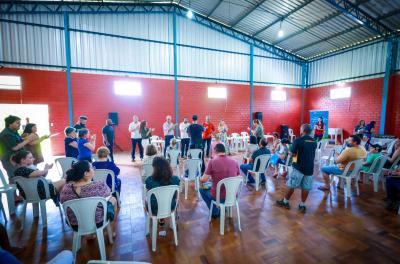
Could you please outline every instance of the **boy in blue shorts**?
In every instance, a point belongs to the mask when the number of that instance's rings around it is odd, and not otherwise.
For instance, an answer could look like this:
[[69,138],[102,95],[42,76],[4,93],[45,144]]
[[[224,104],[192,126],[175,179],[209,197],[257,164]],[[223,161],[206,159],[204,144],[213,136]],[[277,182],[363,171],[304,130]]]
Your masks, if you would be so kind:
[[293,158],[292,170],[288,177],[287,182],[287,188],[286,192],[285,197],[281,200],[276,201],[276,204],[281,207],[288,209],[290,209],[289,200],[293,193],[296,188],[301,188],[301,202],[298,207],[300,212],[305,213],[306,209],[305,202],[308,196],[309,192],[312,188],[315,153],[317,147],[317,143],[310,135],[312,130],[310,124],[303,124],[301,127],[301,137],[296,139],[293,143],[290,150],[292,154]]

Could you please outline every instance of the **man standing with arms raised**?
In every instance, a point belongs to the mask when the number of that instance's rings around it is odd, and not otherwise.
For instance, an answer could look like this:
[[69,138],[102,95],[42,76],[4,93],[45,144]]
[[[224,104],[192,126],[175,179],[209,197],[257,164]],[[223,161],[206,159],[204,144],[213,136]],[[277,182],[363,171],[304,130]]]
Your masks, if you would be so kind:
[[143,158],[143,153],[142,138],[140,132],[140,124],[138,116],[134,115],[133,117],[133,121],[129,126],[129,132],[131,132],[131,141],[132,149],[131,154],[132,162],[136,161],[135,160],[136,144],[138,144],[140,156],[141,161]]
[[184,117],[183,122],[181,122],[179,126],[181,139],[181,158],[186,157],[189,146],[190,140],[187,130],[190,125],[190,124],[187,117]]
[[164,152],[164,156],[165,156],[166,150],[170,144],[170,141],[173,137],[174,139],[174,131],[176,124],[173,124],[171,121],[171,117],[169,114],[166,118],[166,122],[163,125],[163,129],[165,140]]
[[310,124],[303,124],[301,127],[301,137],[296,139],[293,143],[291,147],[290,151],[293,157],[293,162],[292,166],[293,168],[287,179],[287,188],[286,193],[284,199],[276,201],[276,204],[281,207],[288,209],[290,209],[289,201],[294,191],[294,189],[299,188],[301,189],[301,201],[298,207],[300,212],[305,213],[306,209],[305,202],[308,196],[309,192],[312,188],[313,180],[314,165],[315,153],[317,147],[317,143],[310,135],[312,130]]

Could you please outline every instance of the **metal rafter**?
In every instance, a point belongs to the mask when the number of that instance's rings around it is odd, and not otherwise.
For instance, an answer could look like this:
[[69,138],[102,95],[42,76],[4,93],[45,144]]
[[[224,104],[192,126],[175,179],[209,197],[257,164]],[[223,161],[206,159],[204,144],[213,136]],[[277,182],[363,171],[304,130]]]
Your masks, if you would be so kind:
[[219,2],[217,2],[217,3],[213,8],[207,15],[206,17],[209,18],[220,5],[221,3],[222,5],[223,0],[219,0]]
[[360,24],[375,34],[384,35],[391,34],[393,31],[385,25],[378,21],[380,20],[374,18],[353,4],[348,0],[324,0],[333,6],[337,9],[343,12],[343,13],[354,21]]
[[245,18],[253,12],[260,6],[266,2],[268,0],[262,0],[255,5],[250,10],[240,17],[229,26],[234,27],[238,24]]
[[[321,40],[311,43],[299,48],[292,50],[293,53],[295,53],[299,51],[307,48],[311,46],[316,45],[324,41],[328,41],[331,39],[350,32],[354,30],[358,29],[362,27],[362,25],[357,25],[355,26],[350,28],[343,31],[338,32]],[[378,17],[377,19],[378,21],[390,17],[399,13],[400,13],[400,10],[395,10],[393,11]]]
[[302,4],[286,14],[280,17],[274,21],[258,31],[253,34],[253,36],[257,36],[258,35],[275,24],[281,21],[282,21],[291,15],[304,7],[310,3],[314,1],[315,0],[308,0]]
[[[187,9],[177,5],[178,4],[166,4],[152,3],[148,4],[126,3],[114,3],[76,2],[57,2],[35,1],[4,1],[0,3],[0,14],[43,14],[54,13],[58,14],[71,13],[87,14],[110,13],[170,13],[175,12],[182,17],[186,17]],[[288,60],[301,65],[305,60],[302,58],[289,52],[257,39],[251,36],[226,26],[221,23],[211,20],[207,17],[202,15],[196,14],[193,18],[194,21],[205,26],[239,40],[253,45],[274,55],[281,59]]]

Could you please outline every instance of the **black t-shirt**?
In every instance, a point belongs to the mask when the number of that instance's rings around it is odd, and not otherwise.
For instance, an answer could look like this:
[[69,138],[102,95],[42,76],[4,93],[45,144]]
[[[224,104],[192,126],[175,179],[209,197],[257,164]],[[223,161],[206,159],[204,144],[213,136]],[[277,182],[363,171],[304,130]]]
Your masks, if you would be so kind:
[[74,127],[76,130],[77,131],[81,129],[86,128],[86,125],[79,123],[74,126]]
[[292,166],[299,171],[305,175],[310,176],[308,175],[313,175],[314,165],[315,153],[317,146],[316,141],[308,135],[296,139],[293,143],[291,149],[292,154],[293,152],[293,162]]
[[187,129],[187,131],[190,137],[190,145],[197,145],[202,144],[202,133],[204,130],[203,126],[202,126],[199,124],[191,124]]
[[114,141],[114,129],[112,125],[107,125],[103,127],[102,132],[102,133],[106,135],[108,141],[111,145]]
[[23,140],[19,134],[15,131],[9,128],[5,128],[0,134],[0,158],[3,160],[9,160],[12,155],[16,152],[11,149],[15,147],[15,146],[22,142]]

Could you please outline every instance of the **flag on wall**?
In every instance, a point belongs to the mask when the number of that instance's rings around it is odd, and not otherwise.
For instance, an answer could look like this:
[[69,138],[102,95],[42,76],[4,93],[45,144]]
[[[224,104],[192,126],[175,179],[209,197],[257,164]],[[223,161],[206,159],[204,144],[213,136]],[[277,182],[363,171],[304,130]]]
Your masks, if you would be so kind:
[[328,137],[329,119],[329,111],[319,110],[310,110],[310,124],[313,129],[318,120],[319,117],[322,117],[324,125],[324,138],[326,138]]

